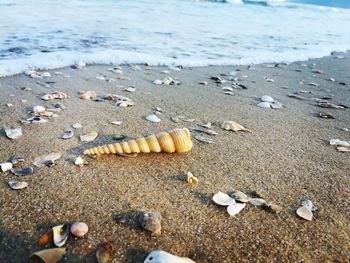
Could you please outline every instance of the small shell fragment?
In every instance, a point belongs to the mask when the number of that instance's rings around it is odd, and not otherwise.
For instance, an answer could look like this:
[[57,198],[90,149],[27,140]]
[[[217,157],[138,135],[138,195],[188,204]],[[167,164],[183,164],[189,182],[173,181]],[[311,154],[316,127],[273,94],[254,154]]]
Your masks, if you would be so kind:
[[152,251],[146,258],[144,262],[145,263],[194,263],[196,262],[188,258],[176,256],[161,250],[155,250],[157,251]]
[[11,139],[15,139],[21,136],[22,136],[22,129],[20,128],[16,128],[14,129],[5,129],[6,136]]
[[249,200],[250,203],[255,206],[262,206],[266,204],[266,201],[264,199],[260,198],[253,198]]
[[235,191],[232,195],[235,200],[239,202],[246,203],[250,201],[250,198],[244,193],[240,191]]
[[66,248],[53,248],[51,249],[47,249],[39,251],[36,252],[31,255],[31,257],[35,256],[40,258],[44,263],[55,263],[61,260],[66,254]]
[[195,135],[195,139],[196,139],[201,142],[212,144],[215,143],[213,139],[206,137],[197,135],[196,137]]
[[162,85],[163,84],[162,80],[156,79],[158,80],[154,80],[153,83],[153,84],[158,85]]
[[222,123],[221,128],[225,130],[231,130],[235,132],[239,131],[243,131],[252,133],[252,131],[233,121],[226,121]]
[[86,142],[90,142],[94,140],[95,140],[98,135],[98,133],[96,132],[91,132],[84,135],[81,135],[80,138],[81,141]]
[[313,212],[317,210],[317,208],[313,203],[311,200],[305,199],[303,201],[302,199],[301,205],[306,207],[311,211]]
[[269,102],[261,102],[257,104],[258,107],[263,108],[271,108],[271,103]]
[[11,162],[8,162],[0,164],[0,170],[3,172],[5,172],[12,169],[13,165]]
[[98,263],[106,263],[110,262],[110,261],[112,257],[112,253],[113,249],[112,244],[111,242],[108,242],[101,244],[98,248],[96,252],[96,258]]
[[84,164],[85,163],[82,157],[79,156],[79,158],[78,156],[74,162],[75,165],[82,167]]
[[236,203],[229,205],[227,208],[227,212],[228,212],[230,216],[234,216],[238,214],[244,207],[245,209],[246,203]]
[[265,95],[261,97],[261,101],[263,102],[267,102],[271,103],[275,101],[271,96]]
[[61,137],[63,139],[69,139],[73,137],[74,135],[74,131],[70,130],[65,130],[67,131],[64,131]]
[[88,91],[84,93],[80,96],[80,99],[85,100],[87,100],[92,99],[97,97],[97,93],[94,91]]
[[199,179],[196,177],[190,172],[188,172],[187,175],[187,183],[191,185],[197,185],[199,183]]
[[82,125],[79,123],[75,123],[71,126],[75,129],[79,129],[82,128]]
[[12,173],[18,176],[24,176],[30,174],[32,174],[34,170],[33,169],[32,167],[27,167],[29,168],[24,168],[20,170],[16,170],[12,169],[11,170]]
[[203,85],[208,85],[208,82],[204,81],[199,81],[198,84]]
[[219,191],[218,193],[214,194],[213,198],[212,198],[215,203],[222,206],[228,206],[232,204],[236,204],[235,199],[232,198],[228,195],[224,193]]
[[41,156],[35,159],[33,163],[33,165],[39,168],[46,166],[50,166],[54,165],[54,162],[60,158],[61,158],[61,154],[59,153],[49,153],[51,154]]
[[27,187],[28,187],[28,183],[26,182],[13,181],[9,181],[8,183],[10,187],[14,190],[18,190],[23,189]]
[[65,243],[68,238],[69,234],[69,230],[70,228],[68,223],[65,223],[65,224],[53,227],[52,229],[53,233],[53,238],[54,244],[58,247],[62,247]]
[[306,206],[302,206],[298,208],[296,212],[298,216],[306,220],[311,221],[312,221],[313,215],[312,211],[307,207]]
[[160,213],[158,212],[148,212],[141,214],[141,215],[139,219],[141,226],[145,229],[152,232],[152,235],[157,236],[159,236],[161,233],[161,223],[162,217]]
[[331,139],[329,142],[330,145],[345,147],[350,147],[350,143],[346,141],[342,141],[338,139]]
[[340,152],[350,152],[350,147],[337,147],[337,150]]
[[145,119],[151,122],[156,123],[160,122],[162,120],[160,119],[155,115],[149,115],[145,117]]
[[320,118],[330,119],[334,119],[334,116],[330,113],[323,112],[319,112],[318,115]]
[[109,123],[112,123],[110,124],[117,125],[121,125],[122,123],[122,121],[113,121]]
[[47,109],[45,107],[38,105],[39,106],[34,106],[32,112],[35,113],[43,112]]

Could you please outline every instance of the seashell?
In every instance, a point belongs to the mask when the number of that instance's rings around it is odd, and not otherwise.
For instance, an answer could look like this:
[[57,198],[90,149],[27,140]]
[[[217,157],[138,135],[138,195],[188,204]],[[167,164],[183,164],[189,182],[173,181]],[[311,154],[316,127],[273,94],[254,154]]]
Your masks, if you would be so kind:
[[201,136],[197,136],[199,135],[195,136],[195,140],[196,139],[201,142],[212,144],[215,143],[213,139],[207,137]]
[[312,82],[311,82],[306,85],[314,86],[318,87],[319,85],[319,84]]
[[126,91],[132,93],[136,91],[136,88],[134,87],[127,87],[129,88],[125,88],[124,91]]
[[90,155],[109,154],[113,153],[122,154],[138,153],[163,152],[170,153],[177,152],[182,153],[190,151],[193,145],[190,137],[190,133],[188,129],[185,128],[181,129],[175,129],[168,132],[163,132],[134,140],[119,143],[100,146],[88,149],[84,151],[84,155]]
[[227,91],[231,91],[232,93],[233,89],[234,88],[227,86],[225,86],[221,88],[222,90]]
[[97,97],[97,93],[94,91],[88,91],[84,93],[80,96],[80,99],[85,100],[87,100],[92,99]]
[[56,102],[54,105],[55,108],[63,110],[66,108],[64,104],[60,102]]
[[49,153],[51,154],[41,156],[35,159],[33,163],[33,165],[39,168],[46,166],[50,166],[54,165],[54,162],[60,158],[61,158],[61,154],[59,153]]
[[47,109],[45,107],[38,105],[40,106],[34,106],[32,111],[33,113],[37,113],[45,111]]
[[79,156],[79,158],[78,156],[74,162],[75,165],[82,167],[85,163],[85,162],[82,157]]
[[228,91],[224,92],[225,95],[229,95],[233,96],[234,94],[234,92]]
[[46,94],[40,98],[46,101],[56,99],[61,99],[59,100],[65,99],[69,99],[70,97],[66,94],[62,92],[58,91],[54,91],[54,92],[50,94]]
[[296,212],[298,216],[306,220],[311,221],[312,221],[313,215],[312,211],[307,207],[306,206],[302,206],[298,208]]
[[210,78],[216,82],[214,83],[222,84],[226,82],[225,80],[218,76],[214,76]]
[[190,127],[191,128],[187,128],[192,132],[200,132],[212,135],[217,135],[218,133],[213,130],[207,129],[198,128],[194,128]]
[[266,77],[263,78],[268,82],[274,82],[274,79]]
[[163,81],[158,79],[156,80],[155,81],[154,79],[153,84],[158,85],[162,85],[163,83]]
[[65,224],[53,227],[52,229],[53,233],[53,238],[54,244],[58,247],[62,247],[65,243],[68,238],[69,234],[69,230],[70,228],[68,223],[65,223]]
[[218,193],[214,194],[213,198],[211,199],[217,204],[223,206],[228,206],[236,203],[235,200],[228,195],[224,193],[219,191]]
[[11,103],[7,103],[6,106],[9,107],[9,108],[15,106]]
[[16,164],[20,162],[24,162],[24,158],[20,157],[16,155],[13,156],[7,161],[10,162],[13,164]]
[[161,121],[161,119],[160,119],[155,115],[149,115],[145,117],[145,119],[151,122],[157,123]]
[[198,84],[203,85],[208,85],[208,82],[204,81],[199,81]]
[[240,191],[235,191],[232,195],[235,200],[239,202],[246,203],[250,201],[250,198],[244,193]]
[[239,131],[243,131],[252,133],[252,131],[233,121],[226,121],[222,123],[221,128],[225,130],[231,130],[235,132]]
[[271,102],[271,106],[270,104],[271,108],[275,109],[279,109],[284,107],[283,106],[280,102],[276,101],[272,103]]
[[328,108],[341,109],[348,108],[347,106],[343,105],[338,105],[330,103],[327,101],[320,101],[315,104],[315,105],[322,108]]
[[37,116],[29,118],[25,121],[21,121],[24,123],[36,124],[45,123],[49,121],[47,120]]
[[27,167],[29,168],[20,169],[22,170],[17,170],[11,169],[11,172],[16,175],[19,176],[23,176],[33,173],[33,168],[31,167]]
[[51,228],[50,230],[45,233],[41,236],[40,237],[37,242],[38,245],[43,246],[48,244],[52,242],[53,240],[53,232]]
[[302,199],[301,205],[306,207],[311,211],[313,212],[317,210],[317,208],[313,203],[311,200],[305,199],[303,201]]
[[9,181],[8,183],[11,188],[15,190],[17,190],[24,189],[24,188],[28,187],[28,183],[26,182],[13,181]]
[[66,248],[53,248],[51,249],[47,249],[39,251],[36,252],[31,255],[31,257],[35,256],[40,258],[44,263],[55,263],[61,260],[66,254]]
[[99,246],[96,252],[96,258],[98,263],[107,263],[111,260],[112,254],[113,249],[112,244],[111,242],[106,242]]
[[158,212],[147,212],[140,215],[139,221],[142,227],[147,230],[152,232],[152,235],[157,236],[159,236],[161,233],[161,223],[162,217],[160,213]]
[[318,117],[328,119],[334,119],[334,116],[330,113],[320,112],[319,114],[318,112]]
[[199,125],[205,128],[211,129],[212,127],[212,123],[210,122],[208,122],[204,124]]
[[196,177],[190,172],[188,172],[187,175],[187,183],[191,185],[197,185],[199,183],[199,179]]
[[271,96],[265,95],[261,97],[261,101],[263,102],[267,102],[271,103],[275,101]]
[[306,98],[297,94],[299,93],[291,93],[287,95],[289,96],[287,97],[295,98],[300,100],[304,100]]
[[0,164],[0,170],[3,172],[5,172],[12,169],[13,165],[13,163],[11,162],[8,162]]
[[179,85],[180,83],[179,81],[175,80],[174,79],[170,77],[167,77],[162,80],[162,81],[164,85]]
[[350,152],[350,147],[337,147],[337,150],[340,152]]
[[74,65],[74,68],[79,69],[81,69],[85,67],[86,65],[86,63],[81,61],[80,61]]
[[260,198],[253,198],[249,200],[250,203],[255,206],[262,206],[266,204],[266,201],[264,199]]
[[113,121],[109,123],[112,123],[110,124],[117,125],[121,125],[122,123],[122,121]]
[[164,70],[160,72],[164,74],[169,74],[171,72],[168,70]]
[[61,137],[63,139],[69,139],[73,137],[74,135],[74,131],[70,130],[65,130],[67,131],[64,131]]
[[157,251],[152,251],[146,258],[144,262],[145,263],[195,263],[195,261],[185,257],[180,257],[161,250],[155,250]]
[[15,139],[21,136],[22,136],[22,132],[21,128],[16,128],[14,129],[5,129],[6,136],[11,139]]
[[70,227],[70,233],[75,236],[78,237],[82,237],[86,234],[87,234],[89,229],[88,228],[87,224],[83,222],[74,222]]
[[94,140],[95,140],[98,135],[98,133],[96,132],[91,132],[84,135],[81,135],[80,138],[81,141],[86,142],[90,142]]
[[267,102],[261,102],[257,104],[258,107],[263,108],[271,108],[271,103]]
[[345,147],[349,147],[350,145],[350,143],[345,141],[342,141],[338,139],[331,139],[329,142],[330,145]]
[[79,129],[82,128],[82,125],[79,123],[75,123],[71,126],[75,129]]
[[238,214],[244,207],[245,209],[246,203],[236,203],[229,205],[227,208],[227,212],[228,212],[230,216],[234,216]]

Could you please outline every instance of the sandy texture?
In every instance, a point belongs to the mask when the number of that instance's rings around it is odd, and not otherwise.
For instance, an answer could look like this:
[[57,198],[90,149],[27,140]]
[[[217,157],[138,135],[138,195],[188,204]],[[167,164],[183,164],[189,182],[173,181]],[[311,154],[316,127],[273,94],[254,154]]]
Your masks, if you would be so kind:
[[[23,136],[15,140],[8,139],[2,129],[0,139],[0,164],[16,154],[26,158],[23,167],[31,166],[34,159],[43,154],[59,151],[63,156],[54,167],[35,168],[33,174],[20,178],[8,172],[1,174],[1,191],[0,262],[27,262],[32,252],[42,249],[35,243],[39,236],[53,226],[66,222],[81,221],[88,223],[90,231],[83,239],[70,239],[66,245],[68,252],[65,262],[95,262],[95,250],[101,242],[109,241],[113,243],[113,262],[142,262],[150,250],[160,249],[201,262],[348,262],[350,253],[349,186],[350,154],[338,152],[326,142],[333,138],[350,141],[350,132],[341,129],[350,127],[349,109],[321,109],[310,99],[333,95],[332,102],[350,106],[350,58],[338,59],[334,56],[305,62],[298,62],[271,68],[264,65],[257,65],[249,69],[245,67],[211,67],[184,69],[163,74],[164,67],[153,67],[149,70],[134,71],[128,66],[122,66],[124,74],[132,80],[118,80],[118,75],[107,70],[110,66],[89,66],[80,70],[69,68],[57,70],[71,76],[57,75],[42,79],[33,79],[23,75],[0,79],[0,127],[23,127]],[[158,132],[178,127],[195,127],[206,122],[220,122],[232,119],[250,129],[253,133],[223,131],[218,125],[212,128],[219,133],[215,136],[196,134],[214,138],[215,144],[200,143],[193,138],[194,146],[189,154],[147,154],[129,158],[112,155],[101,156],[96,159],[83,157],[90,163],[82,169],[71,163],[84,149],[104,143],[116,142],[112,137],[122,134],[137,138],[148,131]],[[283,207],[282,212],[277,215],[249,205],[236,217],[230,217],[224,208],[214,204],[211,199],[216,191],[230,193],[236,190],[248,192],[254,190],[264,193],[265,199]],[[18,121],[29,117],[28,112],[35,105],[51,106],[53,101],[44,102],[39,97],[54,90],[66,91],[72,98],[62,101],[68,107],[47,123],[21,125]],[[119,108],[112,102],[99,102],[79,100],[79,90],[95,90],[100,97],[112,93],[131,97],[135,102],[135,107]],[[139,226],[137,216],[143,211],[159,211],[163,217],[161,237],[153,237]],[[231,86],[232,80],[218,86],[209,77],[238,70],[237,75],[248,90],[234,90],[235,96],[224,95],[221,86]],[[82,123],[82,133],[96,131],[100,134],[94,142],[83,143],[76,137],[69,140],[60,139],[61,134],[75,122]],[[312,200],[318,208],[313,221],[309,222],[296,217],[295,211],[304,197]],[[256,104],[262,95],[271,95],[286,107],[278,110],[257,108]],[[181,85],[172,86],[154,85],[152,81],[166,76],[177,77]],[[160,123],[149,123],[143,116],[153,113],[153,106],[164,108]],[[11,190],[6,183],[12,179],[26,180],[30,186],[20,191]],[[200,181],[198,186],[189,188],[182,173],[190,170]],[[301,89],[311,91],[311,94],[301,94],[306,100],[290,99],[287,94]],[[194,119],[195,123],[174,123],[169,118],[180,115]],[[335,120],[322,119],[315,116],[319,111],[332,112]],[[136,86],[136,92],[129,94],[116,85]],[[102,75],[117,80],[111,83],[95,78]],[[109,123],[114,120],[124,121],[120,127]],[[312,73],[312,69],[321,69],[325,74]],[[207,86],[197,84],[201,80],[209,82]],[[308,82],[317,82],[320,86],[308,86]],[[276,80],[272,82],[264,81],[265,76]],[[45,81],[54,81],[46,88]],[[6,103],[12,103],[14,107],[7,107]],[[334,77],[335,83],[326,79]],[[31,91],[21,89],[31,87]]]

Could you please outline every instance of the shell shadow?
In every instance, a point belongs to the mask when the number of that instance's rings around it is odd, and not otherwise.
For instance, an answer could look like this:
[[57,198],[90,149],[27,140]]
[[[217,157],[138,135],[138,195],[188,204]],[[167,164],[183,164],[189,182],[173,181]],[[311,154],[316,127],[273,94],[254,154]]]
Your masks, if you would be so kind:
[[212,194],[208,193],[203,193],[196,191],[193,190],[189,192],[194,196],[194,197],[198,199],[204,204],[208,205],[212,203]]
[[129,263],[140,262],[144,262],[144,261],[149,253],[150,252],[141,248],[128,248],[127,251],[127,262]]
[[131,211],[119,213],[112,215],[112,220],[118,223],[119,224],[127,226],[129,229],[133,229],[139,231],[143,231],[143,230],[139,222],[139,219],[143,212],[135,210],[131,210]]

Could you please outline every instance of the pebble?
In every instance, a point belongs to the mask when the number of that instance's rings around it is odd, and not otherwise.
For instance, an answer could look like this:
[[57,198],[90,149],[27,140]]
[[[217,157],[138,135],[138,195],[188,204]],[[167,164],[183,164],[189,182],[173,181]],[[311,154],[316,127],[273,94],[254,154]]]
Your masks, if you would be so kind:
[[208,85],[208,82],[204,81],[199,81],[198,84],[203,85]]
[[70,233],[75,236],[78,237],[82,237],[86,234],[87,234],[89,229],[88,228],[87,224],[83,222],[74,222],[70,227]]

